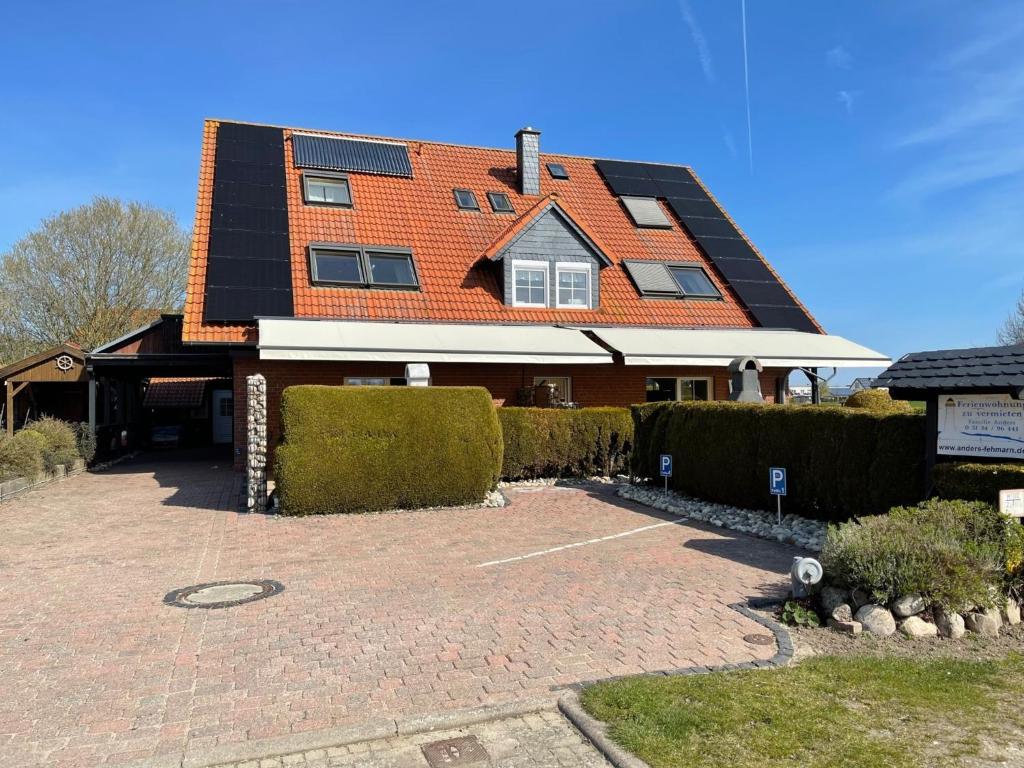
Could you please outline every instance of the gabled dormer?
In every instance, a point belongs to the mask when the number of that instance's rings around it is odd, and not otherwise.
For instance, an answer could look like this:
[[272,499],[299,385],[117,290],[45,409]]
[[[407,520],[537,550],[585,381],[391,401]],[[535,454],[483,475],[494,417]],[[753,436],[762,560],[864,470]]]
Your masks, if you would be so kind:
[[546,308],[579,310],[596,309],[600,302],[600,270],[612,263],[605,251],[581,222],[570,213],[565,204],[554,193],[539,201],[511,225],[485,252],[486,258],[502,264],[504,303],[509,306],[528,308]]

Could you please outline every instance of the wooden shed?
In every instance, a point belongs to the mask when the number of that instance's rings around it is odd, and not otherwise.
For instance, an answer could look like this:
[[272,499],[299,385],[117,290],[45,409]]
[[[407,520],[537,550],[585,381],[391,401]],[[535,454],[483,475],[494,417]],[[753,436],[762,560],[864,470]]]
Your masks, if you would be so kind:
[[0,369],[0,376],[5,396],[0,411],[7,433],[11,434],[30,420],[48,415],[72,422],[85,421],[88,410],[88,376],[84,350],[70,344],[64,344],[28,357]]

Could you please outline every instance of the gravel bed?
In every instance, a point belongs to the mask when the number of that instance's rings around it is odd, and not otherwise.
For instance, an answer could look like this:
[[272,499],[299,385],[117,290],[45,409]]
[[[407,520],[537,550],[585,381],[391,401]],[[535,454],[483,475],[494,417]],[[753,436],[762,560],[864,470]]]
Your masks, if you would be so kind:
[[828,524],[791,514],[784,515],[780,525],[777,521],[777,515],[773,512],[746,509],[690,498],[672,491],[665,491],[651,486],[622,484],[618,489],[618,496],[682,517],[755,536],[798,546],[811,552],[821,552]]

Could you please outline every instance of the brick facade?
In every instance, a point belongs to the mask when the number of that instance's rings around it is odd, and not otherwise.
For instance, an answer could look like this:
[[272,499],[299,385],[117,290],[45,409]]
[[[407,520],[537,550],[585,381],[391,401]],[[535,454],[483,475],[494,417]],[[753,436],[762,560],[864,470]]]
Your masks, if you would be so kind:
[[[729,374],[723,368],[626,366],[621,364],[600,365],[431,364],[432,384],[438,386],[484,386],[498,404],[516,404],[517,390],[532,385],[535,376],[567,376],[571,378],[572,399],[584,407],[601,406],[627,406],[645,401],[645,379],[649,377],[704,377],[712,379],[715,400],[727,399],[729,391]],[[404,377],[405,367],[403,363],[269,361],[239,354],[234,361],[234,420],[235,466],[240,468],[244,465],[246,410],[246,377],[260,372],[267,380],[267,417],[269,452],[268,459],[272,461],[274,448],[280,439],[280,395],[286,387],[303,384],[344,385],[345,377]],[[768,402],[774,402],[778,378],[788,376],[788,369],[766,369],[761,376],[762,392]]]

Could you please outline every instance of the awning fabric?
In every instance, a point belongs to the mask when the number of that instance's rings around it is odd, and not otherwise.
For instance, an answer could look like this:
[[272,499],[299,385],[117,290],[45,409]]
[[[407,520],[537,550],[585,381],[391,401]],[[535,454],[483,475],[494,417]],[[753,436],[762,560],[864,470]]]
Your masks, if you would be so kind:
[[614,359],[610,353],[578,330],[548,326],[530,326],[337,321],[290,319],[259,319],[259,350],[261,359],[280,360],[362,361],[417,363],[473,362],[477,363],[608,364]]
[[864,367],[888,365],[892,360],[882,354],[838,336],[802,332],[760,329],[681,329],[614,328],[587,328],[607,345],[622,353],[626,365],[727,366],[734,358],[750,356],[758,358],[766,367]]
[[259,323],[259,349],[261,360],[362,361],[416,363],[473,362],[477,363],[612,364],[613,354],[592,338],[621,353],[626,365],[726,367],[736,357],[756,356],[766,367],[864,367],[889,365],[890,358],[841,337],[804,332],[755,329],[686,329],[605,327],[571,328],[546,325],[500,325],[379,322],[260,318]]

